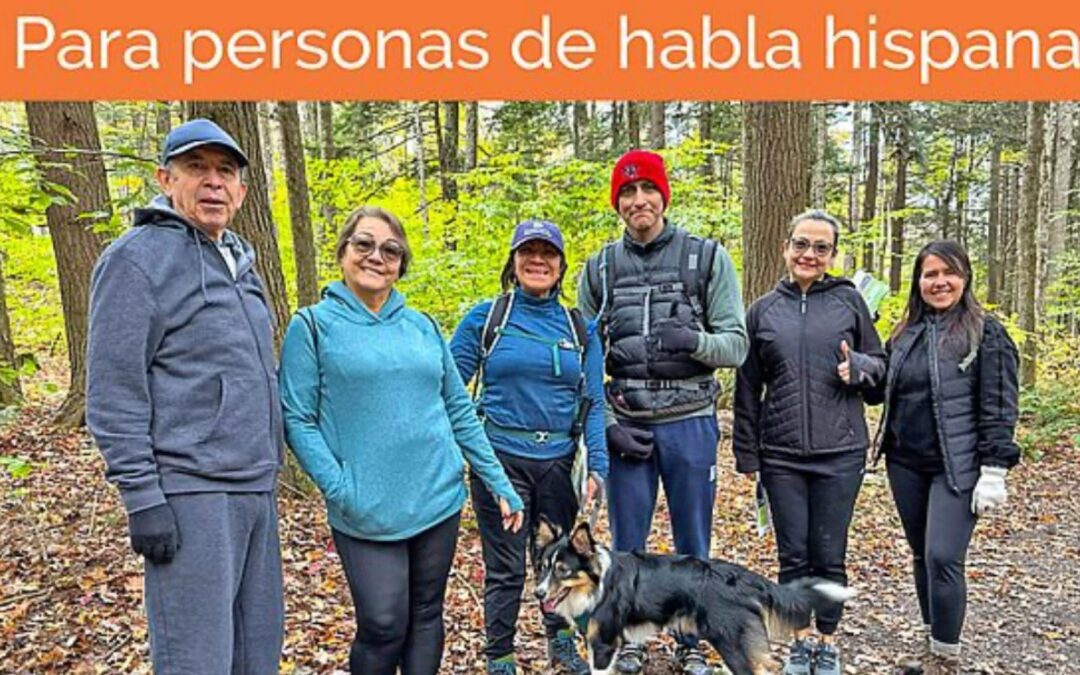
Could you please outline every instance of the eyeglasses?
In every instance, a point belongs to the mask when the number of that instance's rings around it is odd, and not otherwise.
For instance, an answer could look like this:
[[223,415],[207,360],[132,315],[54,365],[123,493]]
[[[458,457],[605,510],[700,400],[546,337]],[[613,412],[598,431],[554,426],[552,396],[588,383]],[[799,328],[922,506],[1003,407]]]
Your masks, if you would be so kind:
[[390,262],[398,262],[402,260],[405,254],[405,248],[400,243],[393,239],[389,239],[378,245],[370,236],[357,234],[349,237],[347,241],[352,248],[358,255],[365,256],[371,255],[377,247],[383,260]]
[[815,256],[820,258],[824,258],[829,256],[833,250],[833,245],[823,241],[812,242],[805,238],[789,238],[789,245],[794,252],[800,255],[804,253],[809,249],[812,249]]

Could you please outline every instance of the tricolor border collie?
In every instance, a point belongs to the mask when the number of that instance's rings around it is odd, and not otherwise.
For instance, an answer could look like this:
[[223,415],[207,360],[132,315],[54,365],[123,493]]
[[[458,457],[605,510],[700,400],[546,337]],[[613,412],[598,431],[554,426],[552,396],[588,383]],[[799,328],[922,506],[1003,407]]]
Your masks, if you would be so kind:
[[779,585],[739,565],[719,560],[705,561],[688,556],[613,552],[595,542],[589,525],[581,522],[568,535],[541,517],[536,533],[536,597],[542,601],[544,611],[561,615],[585,633],[593,673],[609,673],[617,649],[626,641],[638,642],[662,630],[700,638],[714,647],[733,675],[756,675],[770,667],[769,640],[788,636],[792,627],[802,624],[810,611],[852,598],[855,591],[832,582],[809,578]]

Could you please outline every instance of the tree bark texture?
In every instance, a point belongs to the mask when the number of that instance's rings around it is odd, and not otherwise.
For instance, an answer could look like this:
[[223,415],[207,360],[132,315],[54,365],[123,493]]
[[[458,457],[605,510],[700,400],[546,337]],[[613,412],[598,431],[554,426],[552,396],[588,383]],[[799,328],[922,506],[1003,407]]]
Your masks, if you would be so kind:
[[[62,427],[71,428],[83,425],[85,416],[86,352],[90,279],[93,266],[104,247],[104,240],[93,229],[110,219],[111,204],[94,109],[92,102],[26,102],[26,112],[32,144],[44,181],[65,187],[74,196],[74,203],[49,205],[45,213],[56,260],[70,367],[70,387],[66,398],[56,416],[55,422]],[[64,153],[65,148],[80,150],[79,154]]]

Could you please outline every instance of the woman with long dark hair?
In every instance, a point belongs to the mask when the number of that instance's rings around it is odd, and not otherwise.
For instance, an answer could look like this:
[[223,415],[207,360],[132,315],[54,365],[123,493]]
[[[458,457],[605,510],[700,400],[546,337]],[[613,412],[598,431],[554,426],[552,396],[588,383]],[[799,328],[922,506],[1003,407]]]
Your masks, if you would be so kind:
[[1013,438],[1018,414],[1017,349],[1001,323],[983,309],[972,293],[973,273],[965,249],[953,241],[935,241],[925,245],[916,258],[905,316],[888,341],[889,364],[886,380],[867,400],[885,403],[880,451],[885,455],[890,486],[913,557],[913,572],[922,619],[928,630],[927,650],[921,665],[924,673],[953,675],[960,672],[960,640],[966,609],[965,558],[977,517],[1006,503],[1006,471],[1018,462],[1019,452]]
[[[868,309],[852,281],[826,273],[835,260],[841,227],[837,218],[816,209],[795,216],[783,248],[788,276],[751,306],[746,318],[751,350],[736,376],[734,447],[737,472],[759,474],[773,513],[782,583],[812,576],[847,583],[845,564],[849,525],[864,473],[868,440],[862,393],[875,387],[885,373],[885,354]],[[841,617],[841,606],[837,604],[815,614],[818,641],[810,640],[810,617],[797,629],[783,673],[787,675],[840,675],[842,668],[834,639]]]

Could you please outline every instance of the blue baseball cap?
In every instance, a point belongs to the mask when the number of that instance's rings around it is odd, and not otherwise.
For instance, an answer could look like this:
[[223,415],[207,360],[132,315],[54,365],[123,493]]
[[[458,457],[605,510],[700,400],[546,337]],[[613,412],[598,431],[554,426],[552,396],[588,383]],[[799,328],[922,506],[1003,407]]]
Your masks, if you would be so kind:
[[180,125],[169,132],[166,138],[162,155],[162,166],[170,160],[193,149],[207,145],[217,145],[233,154],[241,167],[247,167],[249,162],[246,156],[232,137],[215,123],[207,119],[195,119]]
[[526,242],[534,240],[543,240],[553,245],[561,254],[565,255],[563,237],[558,227],[551,222],[538,220],[526,220],[516,226],[511,243],[511,251],[514,251]]

